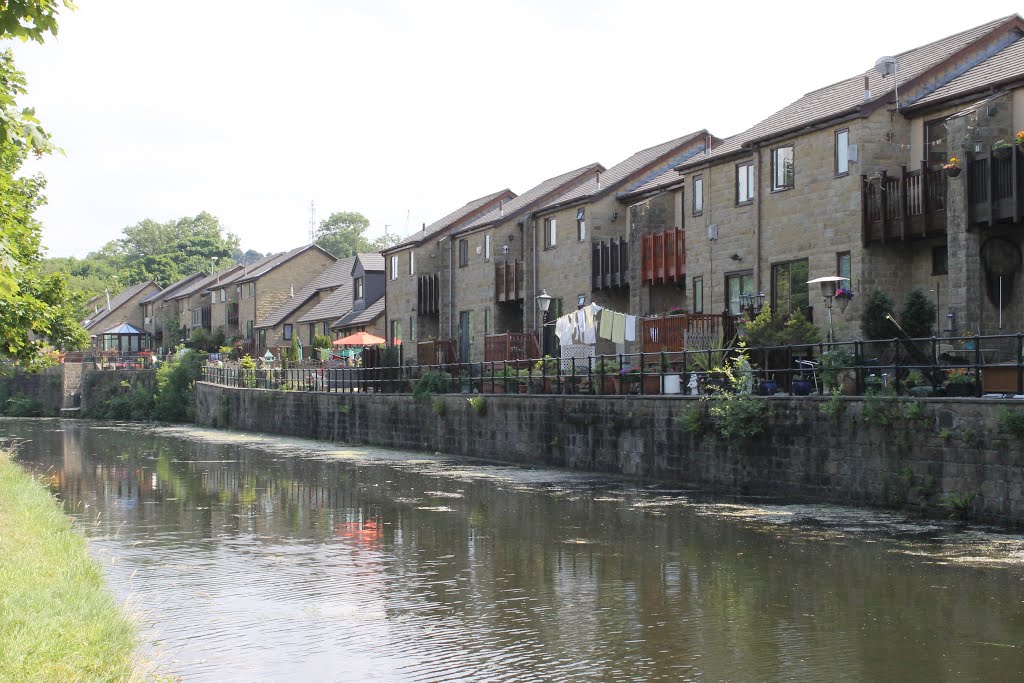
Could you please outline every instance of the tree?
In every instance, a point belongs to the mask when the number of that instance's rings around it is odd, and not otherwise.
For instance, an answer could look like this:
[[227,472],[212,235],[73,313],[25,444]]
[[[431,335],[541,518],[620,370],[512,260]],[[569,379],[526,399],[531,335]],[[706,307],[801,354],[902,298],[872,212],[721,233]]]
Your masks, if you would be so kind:
[[397,234],[393,233],[386,233],[373,240],[371,243],[372,251],[379,252],[396,245],[401,241],[401,237]]
[[935,305],[921,289],[914,289],[908,294],[900,313],[900,324],[910,338],[921,338],[930,337],[936,320],[937,309]]
[[890,339],[894,338],[897,332],[896,328],[888,319],[893,313],[893,301],[888,295],[879,290],[874,290],[868,295],[867,300],[862,310],[861,319],[862,331],[865,338],[869,340]]
[[[53,152],[53,145],[31,108],[16,110],[16,98],[27,92],[25,75],[16,69],[11,51],[0,52],[0,354],[30,369],[42,367],[48,362],[40,353],[47,341],[56,347],[77,348],[87,343],[87,336],[75,314],[75,297],[68,290],[63,274],[43,272],[42,263],[41,227],[33,213],[45,200],[42,193],[46,183],[41,176],[24,177],[18,175],[29,151],[39,155]],[[9,0],[0,6],[0,37],[42,42],[46,34],[57,34],[56,16],[59,6],[74,8],[68,0],[59,3],[53,0]]]
[[369,227],[369,220],[359,212],[334,212],[326,219],[322,221],[317,229],[315,243],[339,259],[377,250],[364,234]]

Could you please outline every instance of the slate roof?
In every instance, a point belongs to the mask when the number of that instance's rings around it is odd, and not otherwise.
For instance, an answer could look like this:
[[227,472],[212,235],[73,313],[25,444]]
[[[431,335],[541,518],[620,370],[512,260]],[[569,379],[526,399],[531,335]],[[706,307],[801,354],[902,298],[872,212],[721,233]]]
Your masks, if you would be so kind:
[[361,253],[356,255],[365,272],[384,272],[385,268],[385,259],[381,253]]
[[604,172],[605,168],[600,164],[595,162],[548,179],[524,193],[512,199],[500,208],[496,208],[460,229],[454,234],[460,234],[501,221],[507,220],[533,207],[537,202],[544,201],[552,193],[557,191],[565,185],[589,173]]
[[206,272],[197,272],[186,276],[178,281],[159,291],[146,296],[140,301],[140,305],[156,300],[167,299],[171,298],[181,289],[207,276]]
[[[600,188],[597,178],[592,178],[557,197],[537,211],[542,211],[571,202],[603,195],[620,188],[625,185],[627,192],[669,171],[690,157],[695,152],[679,149],[696,140],[703,140],[709,133],[705,130],[701,130],[637,152],[600,174]],[[655,167],[649,169],[639,177],[635,177],[636,173],[660,161]]]
[[243,265],[235,264],[226,268],[201,278],[185,285],[170,295],[165,297],[165,300],[175,300],[191,296],[197,292],[203,291],[212,284],[220,287],[226,284],[230,281],[239,273],[243,271]]
[[298,323],[316,322],[326,320],[334,320],[346,315],[351,311],[353,303],[353,295],[352,278],[350,277],[343,281],[339,287],[325,299],[299,318]]
[[640,185],[634,186],[627,190],[617,194],[617,198],[624,199],[662,190],[684,183],[684,178],[674,167]]
[[249,266],[247,273],[240,277],[234,279],[234,282],[239,284],[256,280],[283,264],[302,253],[308,250],[318,250],[336,260],[336,259],[320,247],[314,244],[308,244],[296,248],[286,252],[269,256]]
[[429,225],[424,229],[407,236],[394,246],[383,250],[383,254],[406,246],[417,244],[438,233],[477,211],[503,194],[509,194],[513,198],[517,195],[507,188],[502,190],[471,201],[440,219]]
[[88,330],[93,328],[104,320],[107,316],[116,311],[129,300],[151,284],[158,287],[155,282],[151,280],[130,286],[111,299],[109,309],[105,305],[102,310],[91,318],[85,320],[82,324]]
[[318,276],[289,298],[266,318],[258,322],[254,327],[258,329],[274,327],[307,302],[321,290],[340,287],[346,280],[351,281],[352,268],[355,262],[355,257],[348,257],[339,260],[327,268]]
[[[891,76],[883,77],[873,67],[857,75],[809,93],[743,132],[728,138],[710,150],[694,156],[678,168],[687,168],[741,151],[746,143],[779,135],[847,114],[854,114],[864,108],[871,108],[891,100],[897,76],[902,88],[942,62],[986,35],[1000,25],[1019,18],[1014,14],[907,51],[896,55],[898,66],[896,77]],[[864,100],[864,80],[867,76],[870,99]],[[903,99],[909,96],[900,90],[901,102],[910,105]]]
[[988,89],[1004,83],[1024,78],[1024,39],[1016,42],[935,90],[930,94],[916,101],[913,106],[918,107]]
[[384,312],[385,299],[382,297],[364,309],[359,311],[352,311],[345,316],[335,321],[331,324],[331,328],[343,328],[357,325],[370,323]]

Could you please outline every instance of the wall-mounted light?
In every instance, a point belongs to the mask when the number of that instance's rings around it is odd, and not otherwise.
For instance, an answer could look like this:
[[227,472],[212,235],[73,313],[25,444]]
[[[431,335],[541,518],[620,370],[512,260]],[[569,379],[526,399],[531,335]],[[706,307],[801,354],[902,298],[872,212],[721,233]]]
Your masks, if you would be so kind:
[[506,244],[502,246],[502,251],[504,256],[507,256],[509,252],[509,246],[510,245]]
[[738,262],[742,260],[742,256],[738,253],[734,253],[728,258],[733,261]]

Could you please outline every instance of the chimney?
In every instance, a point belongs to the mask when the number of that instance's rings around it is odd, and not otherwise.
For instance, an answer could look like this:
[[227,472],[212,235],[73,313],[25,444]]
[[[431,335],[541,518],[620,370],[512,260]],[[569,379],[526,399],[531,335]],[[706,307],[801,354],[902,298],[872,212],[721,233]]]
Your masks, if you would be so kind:
[[866,102],[870,100],[871,96],[869,85],[869,78],[866,74],[864,77],[864,101]]
[[111,309],[111,305],[109,293],[109,289],[105,290],[106,295],[107,307],[107,308],[108,313]]
[[504,215],[504,200],[500,198],[499,203],[499,215],[502,216]]

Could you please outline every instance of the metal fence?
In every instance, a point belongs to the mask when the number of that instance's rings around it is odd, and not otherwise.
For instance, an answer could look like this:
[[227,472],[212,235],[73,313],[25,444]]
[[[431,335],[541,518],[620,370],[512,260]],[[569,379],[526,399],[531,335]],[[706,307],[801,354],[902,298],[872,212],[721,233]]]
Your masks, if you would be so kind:
[[[236,366],[206,366],[202,380],[224,386],[304,391],[410,393],[420,384],[435,393],[624,394],[649,395],[720,391],[725,378],[720,369],[727,364],[738,370],[749,389],[757,394],[823,394],[833,390],[852,395],[880,392],[920,395],[980,396],[985,394],[1024,395],[1024,334],[961,338],[897,339],[767,347],[609,355],[577,359],[542,359],[366,368],[306,362],[299,366],[246,369]],[[749,370],[737,364],[742,353],[748,358]]]

